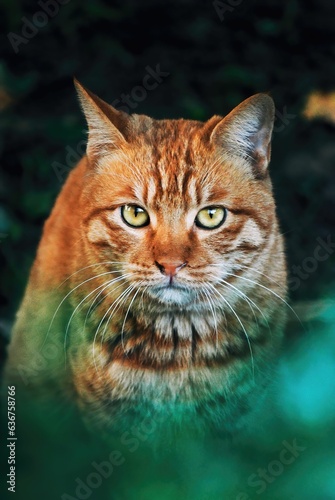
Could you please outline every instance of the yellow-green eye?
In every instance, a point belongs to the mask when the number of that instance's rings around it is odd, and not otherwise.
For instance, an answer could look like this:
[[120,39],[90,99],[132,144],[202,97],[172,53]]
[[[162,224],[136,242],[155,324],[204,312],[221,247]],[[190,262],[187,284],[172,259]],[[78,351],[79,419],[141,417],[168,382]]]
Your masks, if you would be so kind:
[[209,206],[199,211],[195,219],[195,224],[199,227],[205,229],[213,229],[217,228],[222,225],[226,218],[226,208],[222,207]]
[[142,208],[136,205],[125,205],[121,207],[121,214],[124,221],[130,226],[138,228],[148,225],[150,221],[148,213]]

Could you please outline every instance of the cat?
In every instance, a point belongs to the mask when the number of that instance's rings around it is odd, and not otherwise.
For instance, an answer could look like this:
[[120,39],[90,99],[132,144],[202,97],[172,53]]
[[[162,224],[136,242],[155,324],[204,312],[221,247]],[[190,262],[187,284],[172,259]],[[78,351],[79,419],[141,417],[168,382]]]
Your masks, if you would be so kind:
[[23,301],[19,311],[8,351],[7,378],[35,394],[57,394],[75,403],[92,427],[104,430],[125,429],[133,422],[154,422],[157,428],[166,429],[166,422],[202,429],[217,429],[232,434],[246,427],[254,420],[270,387],[283,336],[286,313],[286,270],[283,239],[280,233],[268,168],[275,108],[272,98],[266,94],[257,94],[245,100],[226,116],[215,116],[205,122],[182,119],[158,120],[142,115],[129,115],[113,108],[74,80],[89,130],[86,154],[70,174],[46,223]]

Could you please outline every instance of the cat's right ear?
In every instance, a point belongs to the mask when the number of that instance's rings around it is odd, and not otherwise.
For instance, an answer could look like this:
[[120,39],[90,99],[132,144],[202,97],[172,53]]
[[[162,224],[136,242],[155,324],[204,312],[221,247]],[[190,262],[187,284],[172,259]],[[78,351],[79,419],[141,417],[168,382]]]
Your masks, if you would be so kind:
[[89,133],[86,153],[89,158],[94,160],[103,153],[121,148],[127,143],[124,132],[129,124],[129,115],[121,111],[117,110],[87,89],[79,82],[74,77],[74,82],[85,117],[88,124]]
[[262,178],[266,175],[271,151],[271,137],[273,128],[275,113],[275,107],[272,98],[266,94],[256,94],[243,102],[235,108],[215,126],[211,134],[211,141],[216,144],[223,155],[229,158],[234,156],[242,158],[250,165],[256,177]]

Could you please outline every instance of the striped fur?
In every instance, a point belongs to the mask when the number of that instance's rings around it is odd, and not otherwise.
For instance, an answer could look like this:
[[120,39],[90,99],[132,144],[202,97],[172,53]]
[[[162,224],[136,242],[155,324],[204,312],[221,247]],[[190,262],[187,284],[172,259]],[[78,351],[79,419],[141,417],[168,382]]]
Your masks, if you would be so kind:
[[[273,374],[273,367],[279,351],[285,319],[286,272],[282,238],[279,232],[268,169],[274,109],[271,98],[262,94],[250,98],[224,118],[217,116],[205,123],[188,120],[156,120],[140,115],[128,116],[112,108],[76,83],[89,127],[87,154],[70,175],[46,224],[23,303],[19,311],[9,351],[7,370],[10,378],[15,378],[23,367],[28,378],[27,387],[52,386],[71,399],[75,397],[86,418],[102,428],[126,428],[132,416],[139,418],[165,416],[170,421],[197,421],[200,427],[214,426],[232,432],[246,423],[259,403]],[[207,206],[223,206],[227,211],[226,221],[218,229],[206,230],[195,226],[198,211]],[[136,204],[149,212],[150,224],[142,228],[129,227],[122,219],[120,209],[125,204]],[[56,343],[56,355],[34,376],[33,364],[37,353],[43,353],[48,343]],[[184,265],[172,279],[160,271],[156,262],[180,262]]]

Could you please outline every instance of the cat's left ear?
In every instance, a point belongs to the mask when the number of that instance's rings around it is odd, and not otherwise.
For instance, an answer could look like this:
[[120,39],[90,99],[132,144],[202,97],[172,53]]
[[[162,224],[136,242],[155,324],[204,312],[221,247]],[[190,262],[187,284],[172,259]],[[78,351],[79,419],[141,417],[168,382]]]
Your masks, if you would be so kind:
[[124,133],[129,125],[129,115],[121,111],[117,110],[94,94],[74,79],[74,83],[88,124],[89,132],[87,147],[87,156],[92,159],[109,150],[120,148],[127,143]]
[[266,94],[257,94],[244,101],[234,109],[216,125],[211,134],[210,140],[214,143],[221,149],[223,156],[228,157],[235,156],[244,158],[251,166],[254,173],[257,177],[263,177],[266,173],[267,167],[270,159],[271,149],[271,139],[275,114],[275,107],[272,98]]

